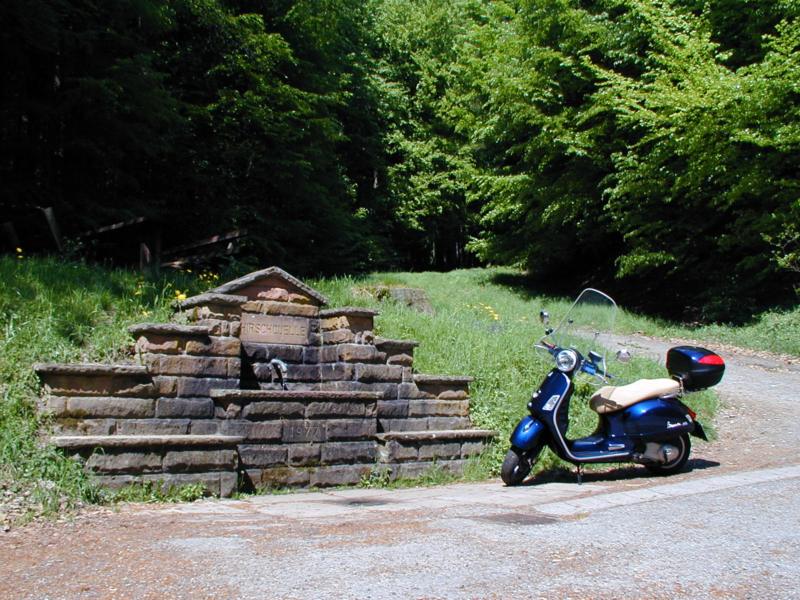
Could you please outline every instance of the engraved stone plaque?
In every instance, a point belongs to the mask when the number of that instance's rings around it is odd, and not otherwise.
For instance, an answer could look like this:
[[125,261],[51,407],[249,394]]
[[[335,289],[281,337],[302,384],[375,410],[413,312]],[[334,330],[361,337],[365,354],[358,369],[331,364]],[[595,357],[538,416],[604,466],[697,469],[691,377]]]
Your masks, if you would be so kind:
[[306,318],[246,313],[242,315],[240,339],[244,342],[268,343],[302,345],[308,344],[310,320]]

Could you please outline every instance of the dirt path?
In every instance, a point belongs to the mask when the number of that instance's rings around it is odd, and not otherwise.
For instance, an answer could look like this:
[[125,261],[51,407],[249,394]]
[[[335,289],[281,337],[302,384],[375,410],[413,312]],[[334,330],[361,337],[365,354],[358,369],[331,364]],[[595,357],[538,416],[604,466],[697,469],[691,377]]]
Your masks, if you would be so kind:
[[[571,477],[505,489],[498,481],[406,490],[346,490],[157,506],[133,505],[87,512],[68,523],[38,523],[0,535],[0,598],[284,598],[333,597],[461,598],[548,597],[604,598],[673,597],[711,598],[796,597],[800,573],[795,557],[800,551],[800,460],[788,452],[800,437],[800,405],[793,396],[800,387],[800,367],[790,359],[727,349],[722,353],[729,367],[719,390],[724,403],[717,420],[718,440],[709,444],[696,443],[689,471],[666,479],[647,477],[639,466],[588,474],[584,485],[578,487]],[[631,336],[621,342],[638,354],[663,357],[669,342]]]

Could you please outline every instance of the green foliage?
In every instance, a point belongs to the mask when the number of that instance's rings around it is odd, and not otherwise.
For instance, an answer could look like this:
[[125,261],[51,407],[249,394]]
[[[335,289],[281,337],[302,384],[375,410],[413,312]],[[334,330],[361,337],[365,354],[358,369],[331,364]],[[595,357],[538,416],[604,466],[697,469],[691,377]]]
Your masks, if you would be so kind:
[[101,490],[100,496],[104,502],[114,503],[121,502],[156,503],[171,502],[190,502],[200,499],[206,495],[205,487],[201,484],[188,484],[180,486],[173,486],[165,487],[159,482],[145,482],[145,483],[129,485],[117,490]]
[[146,279],[130,272],[105,270],[83,264],[56,260],[0,257],[0,364],[0,482],[16,493],[30,498],[28,509],[34,513],[51,513],[70,508],[83,501],[96,502],[103,500],[78,463],[67,459],[53,447],[48,445],[41,434],[47,430],[48,422],[35,410],[40,386],[32,369],[35,362],[108,361],[126,357],[131,344],[125,326],[136,322],[167,320],[176,291],[202,285],[191,276],[179,274],[171,281]]

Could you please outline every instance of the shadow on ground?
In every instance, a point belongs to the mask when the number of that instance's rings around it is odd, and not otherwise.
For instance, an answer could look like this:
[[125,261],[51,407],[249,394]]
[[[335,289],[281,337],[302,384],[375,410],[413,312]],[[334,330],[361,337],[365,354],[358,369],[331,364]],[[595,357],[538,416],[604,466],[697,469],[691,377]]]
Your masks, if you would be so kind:
[[[641,465],[631,465],[623,467],[615,468],[605,471],[584,471],[582,479],[584,483],[615,481],[643,478],[650,478],[656,476],[648,471]],[[577,471],[560,468],[541,473],[527,480],[521,486],[535,486],[550,483],[574,483],[577,479]],[[688,460],[686,468],[682,472],[688,472],[713,468],[721,466],[719,462],[697,458]]]

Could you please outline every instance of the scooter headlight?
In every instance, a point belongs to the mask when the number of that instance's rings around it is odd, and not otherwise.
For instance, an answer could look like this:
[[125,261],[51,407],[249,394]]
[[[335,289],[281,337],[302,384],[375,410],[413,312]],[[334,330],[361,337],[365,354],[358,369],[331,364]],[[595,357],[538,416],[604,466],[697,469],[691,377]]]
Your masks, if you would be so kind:
[[563,372],[568,372],[573,370],[577,366],[578,360],[577,353],[573,350],[561,350],[556,356],[555,360],[557,369]]

